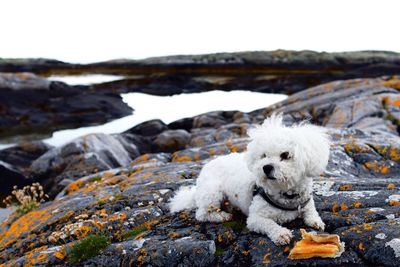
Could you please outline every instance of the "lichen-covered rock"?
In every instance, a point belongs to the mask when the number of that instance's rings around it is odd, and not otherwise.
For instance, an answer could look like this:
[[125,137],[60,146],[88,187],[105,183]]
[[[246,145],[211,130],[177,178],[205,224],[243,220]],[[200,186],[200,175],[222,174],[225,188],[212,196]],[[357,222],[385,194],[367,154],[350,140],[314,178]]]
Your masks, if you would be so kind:
[[[225,123],[217,119],[218,127],[212,123],[193,125],[178,123],[169,129],[179,130],[177,125],[184,125],[190,137],[185,149],[168,153],[151,153],[129,158],[114,165],[76,180],[70,175],[64,176],[72,181],[58,195],[55,200],[45,203],[37,209],[20,217],[15,213],[0,225],[0,262],[7,266],[40,265],[67,265],[96,266],[100,265],[139,266],[261,266],[267,264],[273,266],[398,266],[399,259],[400,203],[400,138],[397,132],[396,106],[397,92],[397,77],[347,81],[341,81],[319,86],[295,95],[274,107],[245,114],[234,112],[224,114]],[[170,215],[166,203],[179,186],[194,183],[204,164],[217,155],[244,151],[249,140],[245,133],[252,123],[261,121],[274,110],[285,112],[284,124],[290,124],[307,117],[317,123],[330,126],[329,133],[333,141],[328,167],[324,173],[314,179],[314,196],[317,209],[326,224],[326,231],[338,234],[346,244],[346,250],[339,258],[329,259],[289,260],[287,256],[294,241],[300,238],[299,227],[307,228],[300,219],[285,225],[294,231],[295,238],[289,246],[275,246],[266,236],[250,232],[245,226],[246,218],[239,212],[235,212],[232,222],[220,223],[196,222],[193,210]],[[110,238],[112,242],[101,254],[74,264],[68,259],[75,244],[93,234],[101,234]],[[50,150],[39,165],[58,167],[50,170],[56,172],[61,165],[52,165],[62,158],[77,157],[95,152],[86,149],[81,139],[61,148]],[[115,149],[123,147],[117,138],[122,138],[129,144],[134,142],[125,135],[103,136],[102,140],[113,138],[113,142],[102,142],[104,162],[112,162],[109,157]],[[369,106],[364,108],[358,103],[360,99],[368,100]],[[83,161],[81,168],[92,167],[90,162]],[[338,116],[340,109],[344,109],[344,117]],[[120,152],[119,161],[127,154]],[[380,122],[373,127],[375,118]],[[102,167],[100,161],[92,161]],[[131,136],[145,137],[136,133]],[[355,114],[347,116],[349,110]]]

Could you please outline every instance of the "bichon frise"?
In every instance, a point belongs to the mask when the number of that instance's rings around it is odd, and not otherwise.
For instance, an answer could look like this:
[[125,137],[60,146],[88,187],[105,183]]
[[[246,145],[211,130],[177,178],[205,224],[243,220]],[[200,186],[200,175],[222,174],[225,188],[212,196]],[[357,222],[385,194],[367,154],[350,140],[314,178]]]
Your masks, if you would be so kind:
[[247,147],[247,151],[242,153],[234,153],[216,158],[205,165],[200,173],[195,186],[181,187],[169,203],[170,211],[175,212],[196,208],[196,219],[200,221],[221,222],[231,220],[232,215],[225,211],[221,210],[221,203],[227,199],[231,205],[241,210],[247,217],[247,227],[252,231],[265,234],[277,245],[288,244],[293,236],[290,230],[279,225],[293,220],[298,217],[302,217],[306,225],[323,231],[325,226],[316,209],[312,194],[312,178],[321,174],[325,169],[328,162],[330,146],[330,140],[324,128],[304,123],[287,127],[282,124],[282,115],[273,115],[262,124],[248,131],[251,141]]

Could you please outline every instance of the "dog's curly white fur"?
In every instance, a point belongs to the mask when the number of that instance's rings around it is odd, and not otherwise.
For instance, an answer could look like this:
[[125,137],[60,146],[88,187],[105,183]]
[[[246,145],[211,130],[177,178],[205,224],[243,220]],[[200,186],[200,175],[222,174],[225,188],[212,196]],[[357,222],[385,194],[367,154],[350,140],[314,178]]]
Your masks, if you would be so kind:
[[[265,234],[277,245],[288,244],[293,236],[290,230],[279,225],[293,220],[298,217],[302,217],[307,225],[323,231],[325,226],[317,211],[312,196],[312,178],[319,175],[325,170],[329,156],[330,140],[324,128],[305,123],[302,123],[288,127],[283,125],[281,115],[273,115],[262,124],[248,131],[251,141],[247,147],[247,151],[243,153],[234,153],[216,158],[205,165],[200,173],[195,186],[181,187],[169,203],[171,212],[176,212],[187,209],[196,209],[196,219],[200,221],[221,222],[230,220],[233,215],[221,209],[221,202],[225,199],[229,200],[230,204],[239,209],[247,216],[247,227],[252,231]],[[278,208],[264,200],[260,195],[253,196],[253,186],[261,187],[278,205],[298,205],[298,209],[289,211]],[[286,198],[287,194],[295,194],[297,198]],[[306,202],[305,206],[301,207],[300,203]]]

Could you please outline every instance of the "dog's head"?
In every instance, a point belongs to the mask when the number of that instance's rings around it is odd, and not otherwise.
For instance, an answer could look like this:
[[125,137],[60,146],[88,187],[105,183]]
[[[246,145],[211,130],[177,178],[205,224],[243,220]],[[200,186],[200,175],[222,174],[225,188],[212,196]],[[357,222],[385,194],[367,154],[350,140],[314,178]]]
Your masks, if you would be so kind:
[[266,119],[262,125],[251,129],[248,131],[251,141],[247,148],[246,159],[249,170],[257,177],[257,183],[262,186],[272,186],[279,187],[283,189],[290,189],[300,184],[306,180],[319,175],[324,171],[328,162],[330,145],[330,140],[324,128],[304,123],[302,123],[288,127],[283,125],[281,115],[272,115],[270,118]]

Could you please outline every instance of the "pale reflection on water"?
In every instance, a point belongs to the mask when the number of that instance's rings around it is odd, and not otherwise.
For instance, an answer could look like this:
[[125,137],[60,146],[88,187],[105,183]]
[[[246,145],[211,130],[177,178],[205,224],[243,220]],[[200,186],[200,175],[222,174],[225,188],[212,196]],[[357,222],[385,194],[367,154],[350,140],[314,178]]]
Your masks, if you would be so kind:
[[52,76],[48,78],[48,80],[65,82],[66,83],[70,85],[87,85],[97,83],[109,82],[119,80],[124,78],[124,76],[115,75],[91,74],[89,75],[79,75],[57,76]]

